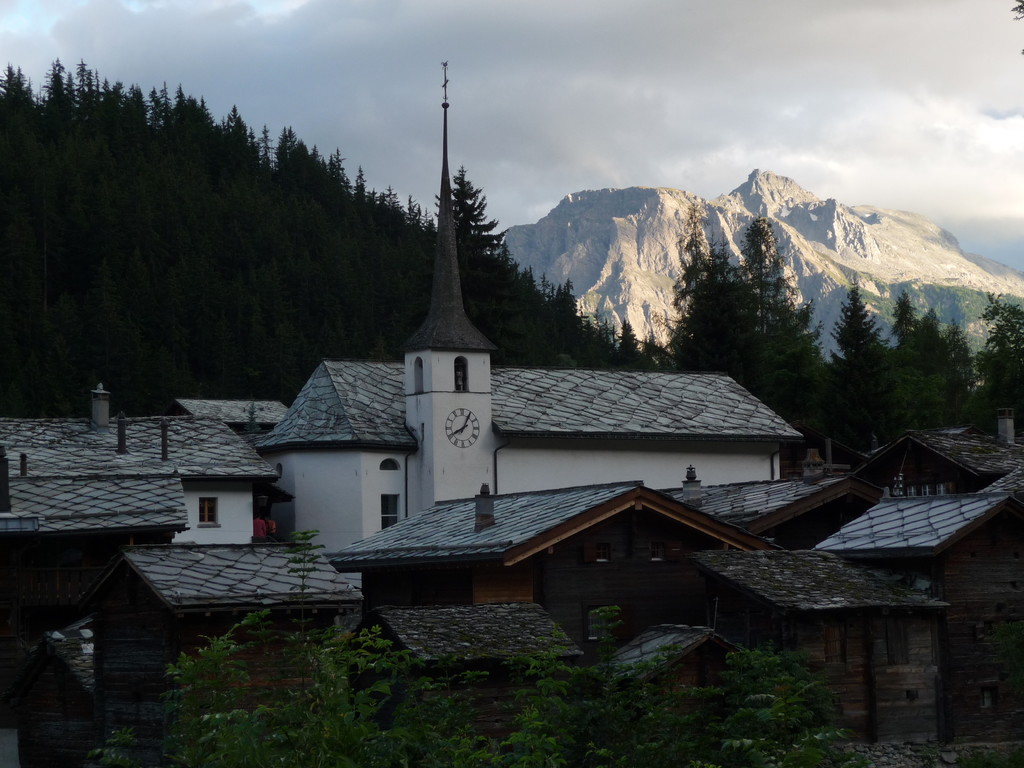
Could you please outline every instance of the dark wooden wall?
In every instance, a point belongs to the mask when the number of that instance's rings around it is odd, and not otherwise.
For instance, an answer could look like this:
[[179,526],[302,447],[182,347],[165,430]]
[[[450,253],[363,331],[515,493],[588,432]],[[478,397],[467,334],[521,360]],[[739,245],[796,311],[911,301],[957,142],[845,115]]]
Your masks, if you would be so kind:
[[953,545],[942,555],[941,598],[950,603],[947,613],[949,736],[962,741],[994,741],[1019,740],[1024,730],[1024,700],[1012,690],[1006,681],[1005,669],[999,658],[993,631],[1001,622],[1024,620],[1024,524],[1015,515],[1003,514]]
[[28,695],[18,703],[19,757],[21,768],[76,768],[85,765],[88,753],[97,745],[97,738],[94,719],[93,693],[86,690],[62,660],[53,655],[45,659]]

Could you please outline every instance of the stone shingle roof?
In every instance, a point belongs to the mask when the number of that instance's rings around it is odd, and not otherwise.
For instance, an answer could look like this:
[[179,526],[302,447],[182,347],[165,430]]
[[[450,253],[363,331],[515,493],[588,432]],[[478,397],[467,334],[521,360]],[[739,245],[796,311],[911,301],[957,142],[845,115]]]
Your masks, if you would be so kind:
[[779,550],[746,552],[721,550],[696,552],[692,556],[698,566],[757,599],[784,610],[813,611],[878,607],[905,608],[938,608],[946,605],[867,569],[845,561],[828,552]]
[[[757,519],[844,482],[845,477],[829,477],[813,483],[796,480],[757,481],[741,483],[705,486],[701,489],[700,502],[701,511],[733,524],[745,526]],[[684,489],[676,488],[662,491],[682,502],[686,501]]]
[[46,631],[20,665],[11,684],[3,694],[3,698],[12,703],[25,696],[49,660],[54,657],[60,659],[86,692],[95,692],[93,615],[89,615],[57,631]]
[[629,667],[653,664],[655,668],[691,653],[706,642],[713,639],[726,650],[734,650],[734,646],[723,638],[717,636],[710,627],[667,624],[650,626],[616,651],[612,659],[614,663]]
[[341,571],[384,564],[405,564],[458,559],[469,560],[496,560],[515,545],[526,542],[566,520],[639,487],[640,483],[632,482],[493,496],[495,524],[478,532],[474,531],[476,503],[474,498],[443,502],[351,545],[328,557]]
[[[303,583],[285,546],[274,544],[222,545],[171,545],[125,547],[121,556],[171,609],[182,611],[220,610],[246,610],[278,607],[296,603],[302,598],[311,604],[350,604],[361,600],[361,593],[351,585],[320,556],[316,557]],[[94,591],[117,566],[116,561],[89,591]]]
[[187,508],[180,479],[173,477],[71,477],[49,477],[43,478],[14,476],[10,481],[12,507],[19,516],[36,516],[40,517],[39,532],[44,533],[108,530],[127,528],[164,528],[170,530],[184,530],[187,526]]
[[12,479],[18,472],[18,455],[27,454],[28,477],[80,477],[96,475],[105,477],[178,476],[186,479],[223,478],[276,480],[276,473],[255,451],[227,426],[218,420],[187,417],[167,417],[169,457],[166,461],[161,459],[161,417],[126,419],[126,454],[117,454],[117,420],[112,418],[109,430],[105,432],[92,430],[88,419],[0,419],[0,444],[7,447]]
[[1024,506],[1005,493],[976,493],[939,496],[884,499],[857,519],[848,523],[830,537],[818,544],[816,549],[840,552],[847,556],[860,555],[889,555],[925,556],[936,553],[966,528],[975,525],[1009,505],[1019,512],[1024,511]]
[[992,483],[985,488],[983,492],[995,492],[1018,493],[1024,490],[1024,463],[1007,474]]
[[[800,439],[800,434],[731,379],[723,374],[575,369],[492,368],[493,423],[503,435],[522,436],[712,440],[761,440]],[[417,445],[405,426],[404,364],[327,359],[318,367],[295,400],[286,417],[258,444],[263,449],[318,445],[377,445],[411,449]]]
[[965,429],[938,429],[930,430],[910,431],[893,445],[894,448],[900,441],[913,440],[960,465],[974,473],[984,475],[1004,475],[1024,465],[1024,444],[1008,444],[996,438]]
[[269,425],[278,423],[284,416],[288,409],[282,402],[273,400],[231,400],[179,398],[174,401],[188,414],[196,417],[217,419],[233,426],[249,424],[251,412],[257,425]]
[[367,621],[381,624],[397,642],[400,648],[408,649],[417,658],[429,661],[455,656],[461,660],[510,659],[515,657],[554,654],[563,658],[577,656],[582,653],[541,606],[531,603],[402,607],[386,606],[376,609]]

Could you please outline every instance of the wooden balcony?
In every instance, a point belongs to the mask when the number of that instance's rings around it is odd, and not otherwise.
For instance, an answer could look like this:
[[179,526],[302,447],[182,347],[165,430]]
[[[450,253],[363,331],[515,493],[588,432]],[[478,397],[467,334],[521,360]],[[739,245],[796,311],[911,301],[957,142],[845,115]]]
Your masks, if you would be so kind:
[[20,568],[17,574],[5,574],[5,578],[0,578],[0,591],[9,585],[15,587],[22,606],[43,606],[74,605],[96,577],[103,570],[100,566],[90,568]]

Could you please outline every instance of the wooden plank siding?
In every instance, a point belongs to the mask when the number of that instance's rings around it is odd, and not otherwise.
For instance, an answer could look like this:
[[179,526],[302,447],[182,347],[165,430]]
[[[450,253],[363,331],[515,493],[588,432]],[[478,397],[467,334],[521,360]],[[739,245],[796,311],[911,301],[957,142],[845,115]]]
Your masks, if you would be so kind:
[[1024,620],[1024,523],[1014,516],[1001,515],[947,549],[941,558],[941,597],[950,604],[946,614],[946,630],[948,646],[948,714],[952,727],[948,736],[959,741],[1002,741],[1019,739],[1024,725],[1024,700],[1007,685],[1004,665],[1000,661],[994,638],[994,628],[1002,622]]

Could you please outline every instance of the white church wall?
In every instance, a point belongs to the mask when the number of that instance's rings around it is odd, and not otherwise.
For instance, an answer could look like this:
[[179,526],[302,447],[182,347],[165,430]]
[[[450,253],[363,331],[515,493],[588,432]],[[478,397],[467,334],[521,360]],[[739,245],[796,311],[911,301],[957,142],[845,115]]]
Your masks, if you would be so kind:
[[654,489],[682,487],[688,465],[693,465],[702,486],[778,478],[778,445],[771,443],[696,442],[683,444],[654,444],[649,448],[639,448],[636,440],[628,447],[611,443],[599,448],[582,445],[580,441],[560,441],[557,446],[537,445],[538,441],[517,441],[497,452],[497,492],[502,494],[527,491],[636,480]]
[[[188,529],[174,536],[174,543],[191,542],[202,544],[217,544],[250,543],[252,535],[253,501],[251,484],[243,482],[189,481],[184,484],[184,493],[188,514]],[[200,522],[201,503],[206,508],[208,516],[212,513],[215,517],[215,522]],[[214,500],[212,507],[208,502],[200,500]]]

